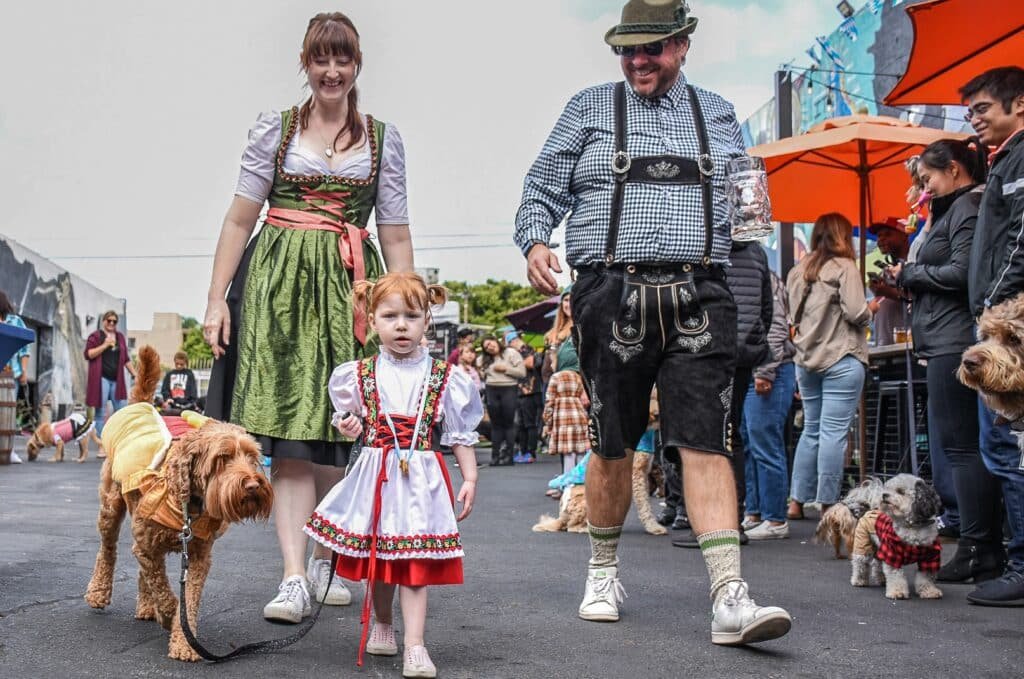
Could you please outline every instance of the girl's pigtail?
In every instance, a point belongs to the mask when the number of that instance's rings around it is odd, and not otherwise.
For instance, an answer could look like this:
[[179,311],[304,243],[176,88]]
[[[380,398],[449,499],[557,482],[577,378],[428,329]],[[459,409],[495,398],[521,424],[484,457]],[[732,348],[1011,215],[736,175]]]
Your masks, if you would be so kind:
[[430,306],[440,306],[445,304],[448,299],[448,291],[444,286],[436,284],[426,285],[427,296],[428,302]]
[[371,313],[370,304],[375,284],[373,281],[366,280],[354,282],[352,296],[354,308],[363,310],[367,316]]

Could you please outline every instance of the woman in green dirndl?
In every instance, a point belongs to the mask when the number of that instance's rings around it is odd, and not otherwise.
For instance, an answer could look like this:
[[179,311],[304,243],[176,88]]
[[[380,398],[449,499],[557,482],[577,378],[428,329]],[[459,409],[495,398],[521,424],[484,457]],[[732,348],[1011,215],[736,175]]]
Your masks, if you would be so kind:
[[[318,545],[306,563],[307,539],[301,528],[320,499],[342,478],[350,447],[330,425],[333,412],[326,384],[336,365],[374,353],[368,344],[366,318],[354,311],[350,300],[353,281],[378,278],[385,269],[365,227],[374,211],[382,253],[389,271],[411,271],[413,264],[406,196],[404,148],[397,129],[358,112],[355,82],[362,64],[358,32],[345,14],[319,14],[309,22],[300,58],[313,95],[299,108],[258,116],[243,156],[236,194],[225,218],[215,256],[203,332],[216,357],[206,413],[241,425],[260,441],[264,454],[272,458],[272,479],[275,492],[274,519],[284,567],[278,594],[264,609],[265,618],[296,623],[310,613],[310,594],[327,604],[346,605],[352,596],[337,577],[328,591],[329,553]],[[265,202],[270,206],[257,237],[249,240]]]

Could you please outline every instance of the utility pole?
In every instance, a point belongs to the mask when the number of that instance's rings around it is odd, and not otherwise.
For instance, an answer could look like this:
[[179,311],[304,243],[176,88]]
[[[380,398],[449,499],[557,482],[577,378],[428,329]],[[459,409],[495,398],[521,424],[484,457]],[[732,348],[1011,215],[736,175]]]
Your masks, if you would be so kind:
[[[777,139],[787,138],[793,136],[793,116],[792,105],[793,95],[792,72],[786,68],[775,73],[775,95],[776,107]],[[780,223],[779,229],[780,277],[785,280],[794,263],[794,244],[793,223]]]

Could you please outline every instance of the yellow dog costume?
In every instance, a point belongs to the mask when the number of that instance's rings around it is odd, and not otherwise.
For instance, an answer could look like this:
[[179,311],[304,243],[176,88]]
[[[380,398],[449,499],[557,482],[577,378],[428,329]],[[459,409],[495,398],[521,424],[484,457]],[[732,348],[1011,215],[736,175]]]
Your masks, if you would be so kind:
[[[102,444],[108,454],[112,479],[120,485],[122,496],[137,491],[140,495],[135,515],[179,531],[185,523],[180,502],[169,493],[163,467],[165,455],[175,439],[206,424],[211,419],[191,411],[184,411],[179,418],[164,417],[149,403],[142,402],[129,405],[116,412],[103,427]],[[191,530],[199,539],[209,539],[220,530],[223,522],[201,514],[192,521]]]

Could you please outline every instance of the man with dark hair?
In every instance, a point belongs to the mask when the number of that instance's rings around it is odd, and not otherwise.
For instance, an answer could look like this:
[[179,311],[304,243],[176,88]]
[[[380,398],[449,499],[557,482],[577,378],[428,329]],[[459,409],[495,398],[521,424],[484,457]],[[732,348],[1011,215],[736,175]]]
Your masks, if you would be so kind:
[[[895,342],[893,331],[896,327],[908,328],[910,324],[910,316],[907,309],[908,301],[902,291],[896,286],[894,281],[874,272],[869,272],[869,288],[878,300],[878,308],[874,317],[874,339],[877,346],[889,345]],[[872,224],[866,230],[876,237],[878,250],[885,255],[889,264],[905,261],[908,257],[910,246],[908,236],[904,228],[895,217],[891,217],[885,221]]]
[[[1001,67],[986,72],[967,83],[960,91],[968,108],[967,118],[984,144],[993,149],[986,187],[982,198],[971,248],[968,276],[968,289],[972,313],[978,318],[984,310],[1024,292],[1024,69],[1017,67]],[[980,450],[986,466],[1001,482],[1011,536],[1006,569],[1003,577],[979,585],[967,598],[973,604],[995,606],[1024,606],[1024,472],[1021,468],[1021,454],[1008,425],[995,423],[996,415],[979,401],[980,431]]]
[[733,436],[730,419],[737,345],[736,307],[724,274],[731,247],[725,189],[725,164],[746,154],[733,106],[715,93],[690,85],[681,73],[697,21],[683,0],[628,0],[619,23],[605,34],[626,80],[587,88],[572,97],[528,174],[516,220],[515,241],[527,259],[529,280],[536,290],[551,296],[559,291],[553,274],[562,268],[548,243],[553,229],[568,215],[565,231],[566,259],[577,275],[572,290],[573,335],[590,404],[589,435],[592,451],[585,480],[591,553],[580,619],[616,622],[624,595],[616,550],[630,502],[633,450],[648,426],[649,394],[658,385],[663,444],[677,450],[682,458],[684,490],[689,515],[711,582],[711,641],[736,646],[780,637],[790,631],[791,618],[783,608],[756,606],[741,575],[736,491],[730,461]]
[[195,409],[199,407],[197,381],[193,372],[188,366],[188,355],[182,351],[178,351],[174,356],[174,369],[167,372],[164,378],[161,389],[162,409],[170,411],[175,410]]

